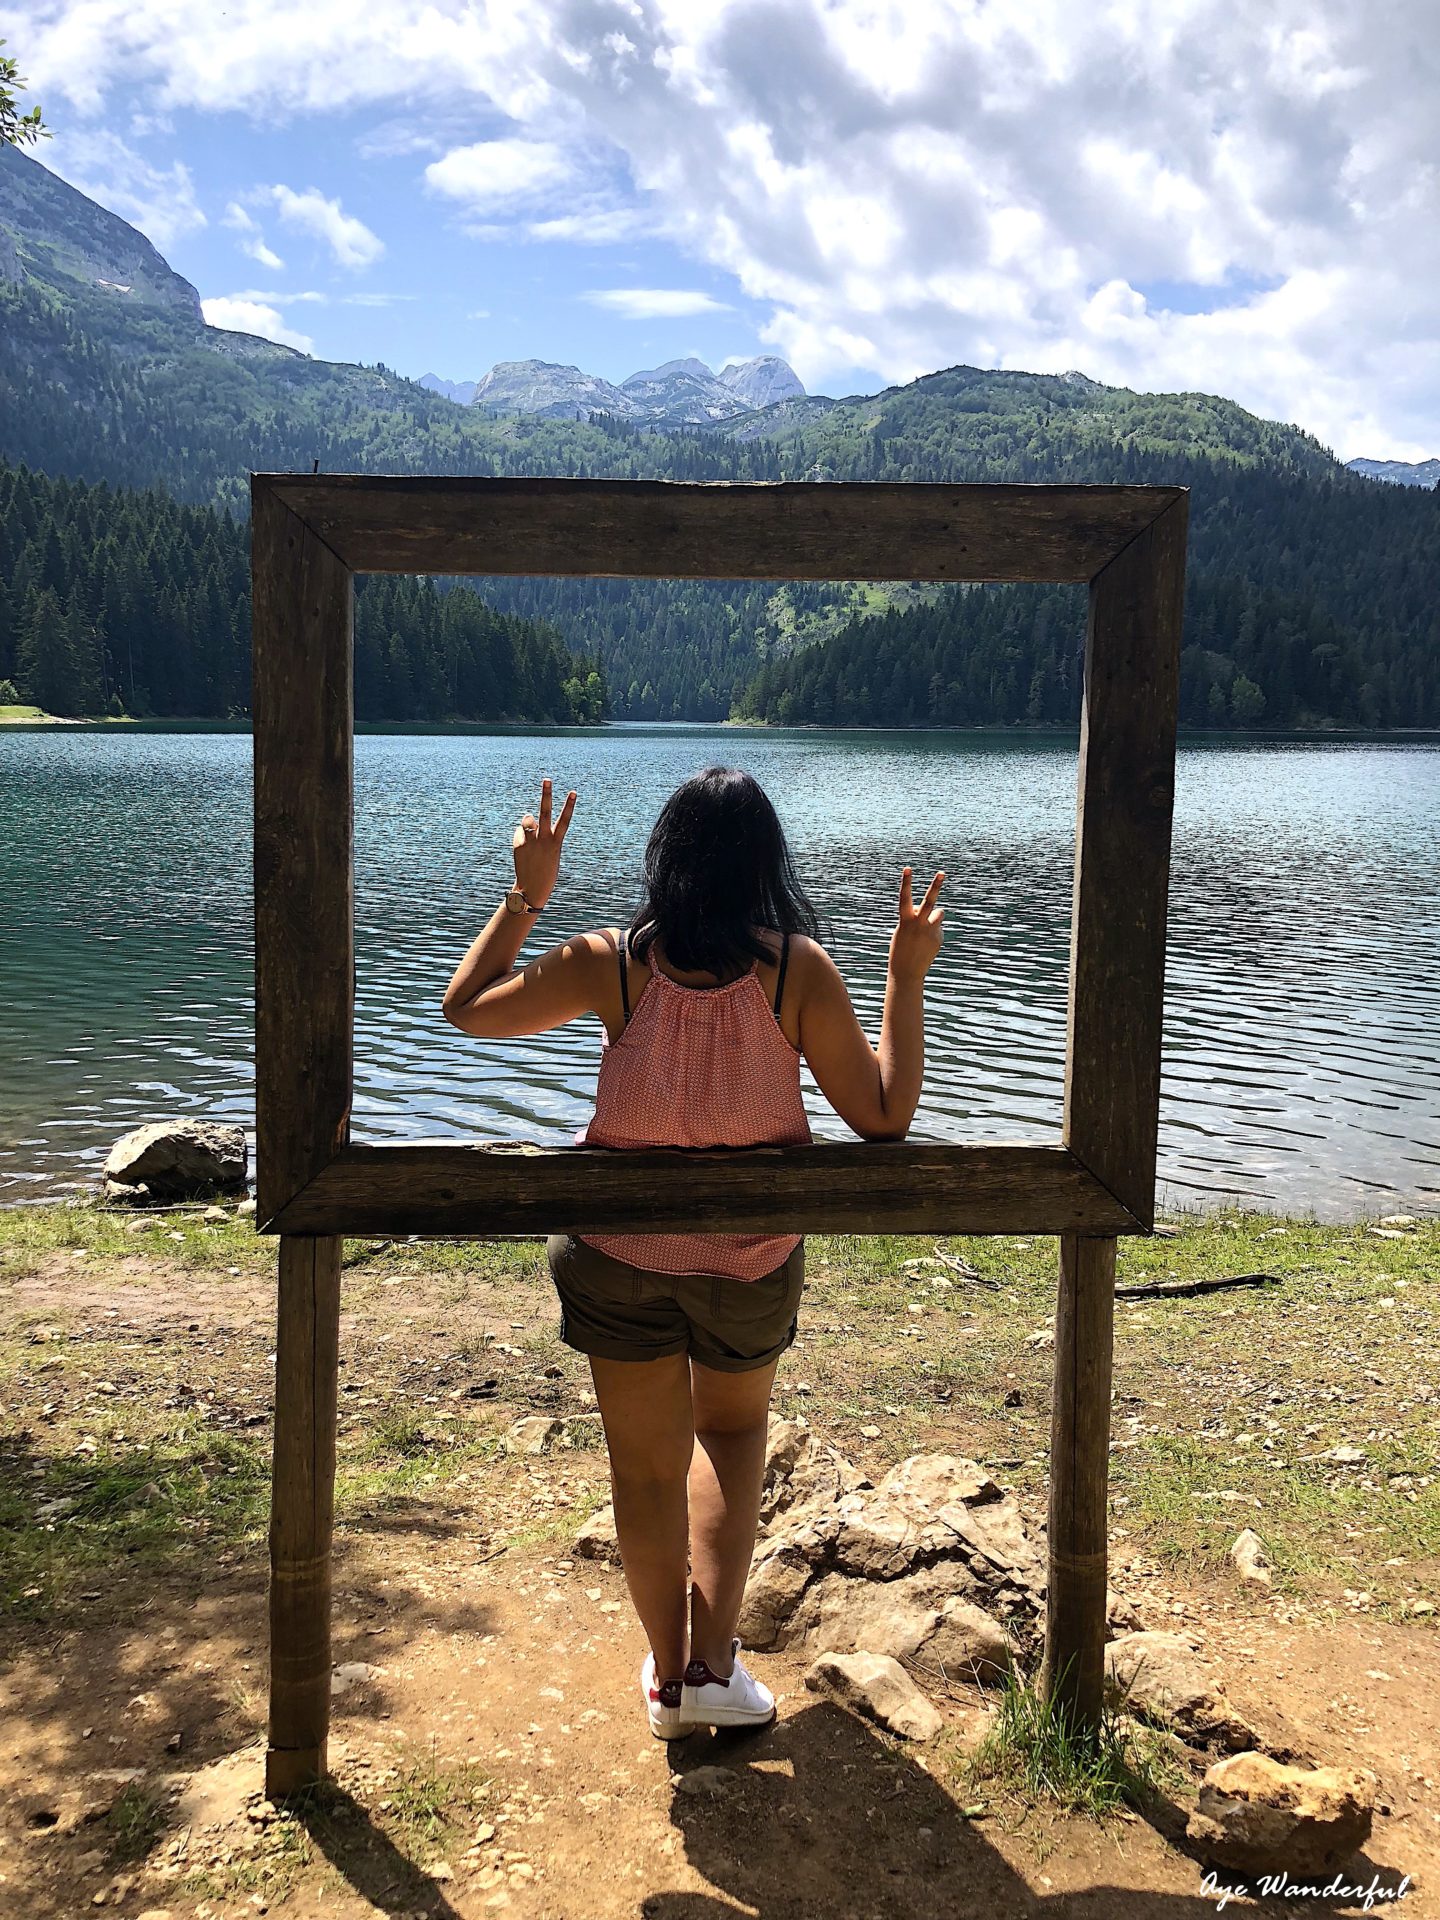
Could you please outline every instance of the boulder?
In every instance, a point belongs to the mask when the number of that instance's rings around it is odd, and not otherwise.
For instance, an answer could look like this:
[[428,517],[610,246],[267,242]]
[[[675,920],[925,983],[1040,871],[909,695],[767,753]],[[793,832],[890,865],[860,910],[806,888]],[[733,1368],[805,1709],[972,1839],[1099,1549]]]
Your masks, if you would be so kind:
[[1367,1842],[1371,1832],[1376,1781],[1373,1774],[1354,1769],[1325,1768],[1307,1769],[1285,1765],[1257,1752],[1239,1752],[1208,1769],[1186,1831],[1189,1839],[1204,1859],[1249,1877],[1284,1872],[1289,1880],[1339,1867]]
[[826,1652],[806,1671],[805,1684],[810,1690],[828,1694],[898,1735],[920,1743],[934,1738],[943,1728],[943,1718],[894,1658],[863,1650],[851,1653]]
[[899,1659],[917,1658],[955,1680],[999,1681],[1010,1663],[1011,1649],[1002,1626],[967,1597],[948,1590],[947,1581],[954,1569],[942,1564],[893,1581],[855,1581],[840,1573],[828,1573],[809,1586],[785,1625],[779,1643],[845,1653],[867,1651]]
[[787,1420],[772,1416],[769,1423],[760,1515],[760,1534],[770,1531],[782,1515],[831,1506],[845,1494],[871,1486],[869,1480],[833,1447],[819,1441],[804,1419]]
[[767,1527],[759,1541],[739,1627],[744,1643],[760,1649],[798,1644],[844,1652],[868,1649],[904,1659],[920,1652],[946,1668],[994,1677],[1009,1663],[1009,1637],[1000,1623],[1034,1622],[1041,1609],[1045,1566],[1014,1501],[973,1461],[945,1454],[910,1456],[872,1486],[835,1449],[821,1446],[803,1420],[771,1425],[765,1484]]
[[1170,1727],[1190,1741],[1205,1744],[1218,1743],[1232,1750],[1256,1746],[1259,1736],[1231,1704],[1217,1678],[1181,1636],[1156,1630],[1124,1634],[1111,1642],[1105,1651],[1107,1689],[1113,1704],[1146,1719]]
[[206,1196],[214,1192],[243,1189],[246,1183],[247,1145],[243,1129],[204,1121],[184,1120],[147,1124],[123,1136],[111,1148],[104,1167],[105,1197],[130,1203],[153,1204]]

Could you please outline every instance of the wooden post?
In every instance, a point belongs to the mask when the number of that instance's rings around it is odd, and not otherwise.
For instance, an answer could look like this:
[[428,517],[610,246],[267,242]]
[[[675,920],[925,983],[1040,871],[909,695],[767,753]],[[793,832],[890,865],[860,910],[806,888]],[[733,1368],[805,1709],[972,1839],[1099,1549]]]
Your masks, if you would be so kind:
[[1041,1686],[1046,1699],[1062,1707],[1073,1726],[1090,1735],[1098,1729],[1103,1698],[1107,1576],[1107,1503],[1116,1239],[1061,1236],[1050,1463],[1046,1637]]
[[341,1239],[282,1235],[279,1240],[279,1290],[275,1390],[275,1423],[270,1538],[270,1710],[265,1792],[273,1799],[324,1779],[331,1684],[330,1632],[331,1556],[335,1463]]

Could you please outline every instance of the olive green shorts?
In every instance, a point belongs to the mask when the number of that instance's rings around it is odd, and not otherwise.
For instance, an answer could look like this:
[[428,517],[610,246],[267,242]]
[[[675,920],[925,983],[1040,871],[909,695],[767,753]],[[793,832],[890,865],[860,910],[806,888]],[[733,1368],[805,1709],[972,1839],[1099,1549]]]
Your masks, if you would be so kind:
[[796,1337],[798,1307],[804,1281],[804,1244],[802,1240],[782,1266],[754,1282],[707,1274],[670,1274],[631,1266],[570,1235],[553,1235],[546,1250],[562,1308],[561,1339],[573,1349],[592,1356],[623,1361],[647,1361],[687,1352],[695,1362],[718,1371],[735,1372],[757,1369],[777,1359]]

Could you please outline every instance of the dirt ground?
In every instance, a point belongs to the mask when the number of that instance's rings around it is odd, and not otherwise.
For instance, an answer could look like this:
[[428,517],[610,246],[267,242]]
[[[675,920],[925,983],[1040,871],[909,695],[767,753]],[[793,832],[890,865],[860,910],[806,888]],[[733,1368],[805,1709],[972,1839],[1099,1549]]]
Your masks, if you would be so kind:
[[[242,1226],[189,1217],[139,1223],[69,1219],[0,1236],[4,1592],[11,1618],[0,1676],[0,1915],[21,1920],[104,1913],[216,1920],[254,1914],[648,1920],[968,1920],[968,1915],[1183,1916],[1215,1913],[1221,1896],[1176,1839],[1206,1757],[1193,1757],[1161,1810],[1102,1821],[975,1786],[965,1764],[990,1715],[979,1690],[954,1689],[940,1740],[912,1748],[804,1689],[805,1656],[753,1656],[782,1703],[778,1725],[759,1735],[651,1739],[635,1683],[643,1648],[617,1568],[572,1554],[574,1533],[608,1491],[583,1364],[558,1345],[538,1248],[347,1245],[335,1594],[333,1784],[283,1811],[261,1801],[266,1656],[264,1528],[272,1373],[273,1249]],[[1406,1889],[1400,1911],[1440,1915],[1440,1638],[1434,1628],[1435,1232],[1391,1229],[1388,1242],[1262,1225],[1128,1248],[1123,1278],[1246,1264],[1263,1230],[1282,1286],[1125,1309],[1117,1358],[1115,1584],[1150,1626],[1180,1626],[1219,1662],[1234,1704],[1298,1758],[1374,1769],[1381,1811],[1348,1880]],[[815,1242],[803,1340],[785,1363],[781,1410],[802,1413],[873,1475],[920,1446],[972,1455],[1017,1491],[1034,1525],[1043,1515],[1046,1378],[1044,1242],[948,1246],[979,1278],[933,1260],[928,1242]],[[1222,1549],[1249,1519],[1277,1562],[1273,1591],[1241,1583]],[[539,1411],[566,1421],[560,1442],[536,1457],[506,1448],[512,1422]],[[1328,1910],[1309,1899],[1257,1903],[1276,1913]],[[1351,1440],[1361,1462],[1309,1462]]]

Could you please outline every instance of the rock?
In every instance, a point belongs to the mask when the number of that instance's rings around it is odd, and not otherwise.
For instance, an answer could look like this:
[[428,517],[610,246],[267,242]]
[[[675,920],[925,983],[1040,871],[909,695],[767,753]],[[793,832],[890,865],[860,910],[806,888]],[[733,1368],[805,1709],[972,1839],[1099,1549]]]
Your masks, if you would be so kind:
[[1258,1752],[1241,1752],[1212,1766],[1204,1777],[1197,1806],[1188,1823],[1187,1836],[1206,1860],[1249,1876],[1283,1871],[1290,1880],[1338,1867],[1367,1842],[1371,1832],[1376,1776],[1356,1769],[1322,1768],[1312,1770],[1284,1765]]
[[772,1648],[789,1637],[784,1631],[815,1572],[811,1558],[794,1542],[785,1542],[763,1553],[753,1564],[747,1585],[737,1629],[744,1645],[758,1649]]
[[788,1420],[772,1417],[769,1423],[760,1515],[760,1533],[769,1531],[780,1516],[808,1508],[832,1504],[846,1493],[870,1487],[871,1482],[833,1447],[818,1441],[808,1423],[802,1419]]
[[1029,1347],[1038,1349],[1051,1348],[1055,1345],[1055,1332],[1053,1327],[1043,1327],[1032,1332],[1025,1337],[1025,1344]]
[[1176,1634],[1146,1630],[1117,1637],[1105,1650],[1107,1688],[1113,1703],[1147,1719],[1167,1725],[1194,1742],[1217,1742],[1233,1750],[1257,1745],[1257,1732],[1240,1716],[1218,1682],[1186,1641]]
[[584,1524],[575,1536],[574,1551],[579,1557],[616,1562],[620,1559],[613,1505],[606,1505],[595,1512]]
[[1230,1547],[1229,1556],[1243,1578],[1268,1588],[1271,1584],[1270,1563],[1262,1541],[1252,1528],[1244,1528]]
[[921,1743],[935,1737],[943,1727],[942,1717],[893,1657],[864,1650],[852,1653],[826,1652],[813,1664],[804,1677],[807,1688],[833,1696],[902,1737]]
[[232,1190],[246,1186],[247,1141],[241,1128],[194,1120],[151,1123],[126,1134],[112,1146],[104,1166],[106,1197],[145,1203],[200,1197],[217,1190]]
[[566,1434],[565,1421],[545,1416],[531,1415],[516,1421],[509,1430],[505,1442],[507,1451],[529,1455],[541,1455],[555,1442]]
[[[946,1667],[995,1678],[1009,1663],[1009,1639],[1000,1621],[1036,1620],[1044,1583],[1044,1564],[1013,1499],[974,1461],[944,1454],[909,1456],[872,1487],[832,1448],[820,1446],[804,1422],[774,1422],[771,1428],[767,1484],[771,1520],[759,1543],[739,1627],[744,1643],[761,1649],[796,1644],[843,1652],[869,1650],[904,1659],[921,1653]],[[792,1498],[797,1482],[807,1491]]]
[[827,1574],[810,1587],[788,1621],[781,1644],[820,1647],[836,1653],[871,1652],[896,1659],[917,1658],[932,1664],[952,1680],[998,1681],[1010,1664],[1011,1648],[1002,1627],[970,1599],[946,1590],[953,1569],[940,1565],[894,1581],[857,1581],[836,1573]]
[[236,1209],[237,1218],[254,1217],[257,1211],[257,1202],[253,1197],[241,1201]]
[[210,1205],[203,1210],[202,1220],[212,1222],[223,1222],[228,1221],[230,1215],[227,1209],[218,1205]]
[[1134,1606],[1114,1589],[1107,1587],[1106,1608],[1106,1623],[1112,1634],[1121,1630],[1138,1630],[1143,1626],[1142,1618]]
[[714,1765],[703,1765],[679,1774],[673,1781],[678,1792],[697,1798],[713,1797],[731,1790],[740,1783],[735,1769]]

